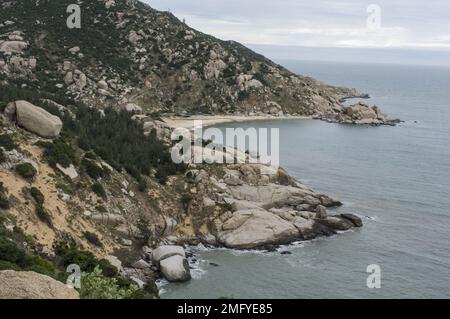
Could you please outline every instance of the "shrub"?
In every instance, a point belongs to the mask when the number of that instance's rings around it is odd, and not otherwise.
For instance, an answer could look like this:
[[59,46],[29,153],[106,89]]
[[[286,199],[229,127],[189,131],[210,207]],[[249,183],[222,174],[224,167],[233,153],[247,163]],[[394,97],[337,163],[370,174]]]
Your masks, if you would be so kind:
[[22,163],[15,166],[15,168],[16,172],[21,176],[26,179],[33,179],[37,173],[37,171],[32,164],[28,163]]
[[4,153],[3,149],[0,149],[0,164],[5,162],[7,158],[6,157],[5,153]]
[[5,194],[4,193],[0,193],[0,208],[4,209],[8,209],[10,208],[10,204],[9,200]]
[[182,195],[181,200],[183,207],[186,210],[189,206],[189,205],[193,199],[193,197],[189,194],[186,193]]
[[104,259],[100,259],[98,263],[101,269],[102,269],[102,273],[104,276],[112,278],[117,276],[118,275],[118,271],[116,267],[112,265],[111,264],[108,260]]
[[41,204],[37,204],[36,207],[36,213],[39,219],[43,222],[49,226],[47,227],[53,228],[53,224],[52,219],[50,215]]
[[148,185],[147,181],[145,177],[140,177],[138,180],[138,188],[140,192],[145,192],[148,186]]
[[87,175],[94,179],[100,178],[101,177],[105,177],[105,172],[99,165],[92,161],[88,159],[84,158],[82,162],[82,165]]
[[0,239],[0,260],[16,264],[17,265],[22,268],[28,266],[29,264],[25,251],[19,247],[18,247],[16,243],[12,241],[7,238],[2,236]]
[[51,143],[52,142],[39,142],[38,145],[45,148],[44,155],[46,159],[50,166],[55,167],[58,163],[65,168],[69,167],[72,164],[77,162],[75,152],[71,145],[67,143],[60,138],[55,140]]
[[17,265],[16,264],[6,261],[0,260],[0,271],[5,270],[12,270],[19,271],[22,269]]
[[264,86],[268,86],[269,85],[263,74],[258,72],[254,76],[255,79],[261,82]]
[[93,184],[91,188],[93,192],[99,196],[99,197],[106,198],[106,192],[103,186],[98,182],[97,182]]
[[18,146],[14,141],[11,136],[11,135],[6,134],[2,134],[1,136],[0,134],[0,146],[5,148],[5,150],[10,151],[14,149],[18,148]]
[[250,96],[250,94],[248,92],[244,91],[240,91],[238,94],[238,99],[239,101],[243,101],[247,100]]
[[[102,118],[97,110],[89,108],[80,104],[76,110],[76,121],[69,118],[64,118],[64,133],[68,136],[72,137],[78,141],[78,145],[89,153],[85,157],[82,162],[83,167],[88,175],[94,178],[102,177],[105,172],[92,161],[89,162],[89,158],[94,157],[91,153],[93,152],[109,164],[118,170],[124,168],[139,182],[142,175],[148,175],[152,168],[158,169],[158,167],[164,164],[171,164],[176,170],[171,170],[169,175],[184,171],[185,167],[182,165],[174,165],[171,158],[169,148],[159,141],[155,135],[146,136],[143,131],[142,125],[131,119],[130,115],[126,111],[118,112],[112,109],[105,109],[105,116]],[[145,187],[144,182],[140,186]],[[160,179],[164,181],[166,177]]]
[[19,246],[16,242],[21,242],[24,240],[22,231],[16,228],[13,232],[8,231],[5,229],[0,229],[0,270],[12,269],[18,271],[32,271],[50,276],[56,278],[59,272],[55,265],[50,260],[38,255],[28,252]]
[[70,242],[69,244],[65,242],[56,242],[53,247],[55,254],[59,259],[59,261],[64,268],[72,264],[76,264],[79,265],[82,271],[91,272],[94,270],[97,265],[97,260],[94,255],[90,252],[84,251],[80,251],[76,246],[75,242]]
[[97,205],[96,208],[97,211],[101,213],[106,213],[108,212],[105,206],[101,205]]
[[84,232],[84,236],[88,242],[98,247],[103,247],[103,245],[98,237],[95,233],[88,232]]
[[45,198],[41,191],[35,187],[31,187],[33,188],[30,188],[30,193],[33,198],[35,201],[37,205],[43,205],[45,200]]
[[119,286],[115,278],[109,278],[104,276],[99,266],[96,266],[92,272],[87,273],[83,273],[81,279],[81,286],[80,295],[82,299],[131,299],[135,292],[139,290],[137,286],[132,284],[127,287],[123,287]]

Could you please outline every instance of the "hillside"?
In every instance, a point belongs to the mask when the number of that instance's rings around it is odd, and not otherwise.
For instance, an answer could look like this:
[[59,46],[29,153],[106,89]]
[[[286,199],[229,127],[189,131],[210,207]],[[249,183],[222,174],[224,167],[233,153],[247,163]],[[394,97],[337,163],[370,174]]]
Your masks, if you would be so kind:
[[257,113],[311,115],[320,115],[340,110],[338,96],[354,94],[352,90],[328,86],[310,78],[296,75],[234,41],[222,41],[193,29],[168,12],[160,12],[138,1],[125,0],[107,1],[78,1],[81,8],[81,29],[69,29],[66,24],[67,17],[66,8],[76,0],[3,1],[0,17],[0,79],[12,85],[22,86],[61,97],[80,100],[100,108],[107,106],[122,106],[134,102],[147,112],[159,112],[168,113],[185,111],[199,113]]

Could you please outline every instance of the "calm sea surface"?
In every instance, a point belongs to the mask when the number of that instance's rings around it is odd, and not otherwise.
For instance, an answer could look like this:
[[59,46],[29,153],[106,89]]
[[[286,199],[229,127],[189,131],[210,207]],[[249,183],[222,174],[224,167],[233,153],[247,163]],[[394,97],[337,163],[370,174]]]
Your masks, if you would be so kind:
[[[293,175],[317,191],[331,195],[345,203],[338,211],[358,213],[366,224],[363,228],[333,237],[286,247],[292,254],[249,252],[192,248],[200,260],[194,266],[194,279],[187,283],[163,285],[161,298],[217,298],[221,296],[232,296],[236,298],[426,298],[450,297],[450,68],[384,65],[366,65],[288,61],[277,61],[297,73],[312,76],[330,84],[352,87],[372,95],[368,103],[379,105],[386,114],[407,121],[398,127],[360,127],[332,124],[311,120],[271,121],[239,124],[240,127],[278,127],[280,131],[280,163]],[[368,289],[366,267],[371,264],[378,264],[381,268],[382,289]],[[211,266],[210,261],[220,266]]]

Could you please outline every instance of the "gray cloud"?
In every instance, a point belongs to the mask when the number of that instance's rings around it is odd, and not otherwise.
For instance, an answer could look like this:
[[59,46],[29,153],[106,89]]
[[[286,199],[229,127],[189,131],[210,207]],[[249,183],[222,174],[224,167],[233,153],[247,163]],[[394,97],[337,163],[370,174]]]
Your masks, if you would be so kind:
[[[190,26],[225,40],[231,39],[248,44],[257,44],[320,47],[366,48],[421,48],[450,50],[450,1],[446,0],[321,0],[309,1],[287,0],[229,0],[225,1],[211,0],[142,0],[158,10],[169,10],[181,19],[185,18]],[[381,28],[375,30],[367,28],[367,6],[373,3],[381,7]]]

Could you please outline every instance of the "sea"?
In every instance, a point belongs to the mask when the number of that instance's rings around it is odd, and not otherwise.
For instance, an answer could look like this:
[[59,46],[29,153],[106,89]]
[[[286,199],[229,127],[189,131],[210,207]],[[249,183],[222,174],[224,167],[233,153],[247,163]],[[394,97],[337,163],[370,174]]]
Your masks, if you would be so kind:
[[[354,88],[371,96],[365,103],[378,106],[392,118],[398,118],[405,121],[396,127],[385,126],[373,127],[332,124],[316,120],[275,120],[234,124],[238,127],[280,128],[280,163],[288,172],[316,191],[331,195],[345,204],[331,213],[353,212],[363,219],[364,227],[326,238],[284,246],[275,252],[241,251],[226,249],[212,249],[201,246],[188,248],[196,255],[191,261],[193,279],[186,283],[159,282],[162,299],[177,298],[273,298],[277,299],[312,298],[450,298],[450,68],[433,66],[341,63],[284,60],[278,62],[295,73],[310,76],[329,84]],[[376,269],[378,289],[370,285],[372,269]]]

